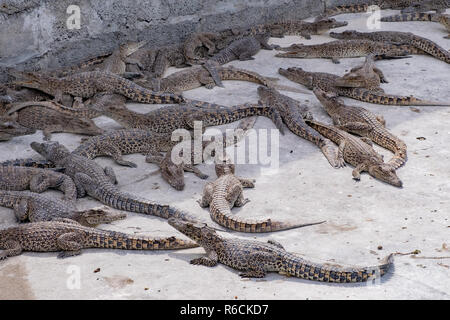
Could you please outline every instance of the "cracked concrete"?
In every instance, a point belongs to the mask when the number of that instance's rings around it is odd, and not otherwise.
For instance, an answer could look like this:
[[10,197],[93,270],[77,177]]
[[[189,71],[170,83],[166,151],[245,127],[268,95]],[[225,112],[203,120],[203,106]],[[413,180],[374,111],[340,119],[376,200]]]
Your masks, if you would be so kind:
[[[283,244],[288,251],[295,252],[318,262],[346,265],[373,265],[390,252],[410,252],[417,249],[422,252],[415,256],[396,256],[394,268],[379,284],[325,284],[271,274],[262,280],[241,280],[236,271],[222,265],[212,268],[190,265],[188,261],[205,253],[201,248],[168,252],[129,252],[97,249],[85,250],[81,256],[59,260],[54,253],[27,253],[0,263],[0,298],[75,299],[363,299],[450,299],[449,219],[450,203],[450,150],[450,107],[404,107],[373,105],[345,99],[348,104],[359,105],[385,117],[388,129],[403,139],[408,145],[408,162],[397,171],[404,184],[404,189],[397,189],[363,174],[360,183],[352,180],[350,166],[338,170],[331,168],[316,146],[288,132],[280,138],[280,168],[275,175],[263,175],[258,165],[237,165],[237,174],[256,179],[256,188],[243,191],[252,202],[232,211],[246,218],[261,217],[306,221],[327,220],[326,224],[270,234],[256,235],[234,233],[224,235],[264,241],[273,239]],[[116,166],[111,159],[101,158],[95,160],[100,164],[114,166],[122,190],[162,202],[167,202],[209,220],[209,211],[199,207],[195,200],[200,198],[205,182],[186,172],[186,190],[179,192],[171,189],[156,172],[156,166],[145,162],[141,154],[124,157],[138,164],[138,169]],[[386,92],[450,101],[449,85],[450,69],[448,64],[428,56],[414,56],[409,59],[377,62],[377,66],[382,69],[390,83],[382,85]],[[342,59],[338,66],[324,59],[282,59],[273,57],[276,52],[262,50],[253,61],[234,61],[232,65],[256,71],[264,75],[280,78],[280,84],[296,85],[277,73],[278,68],[296,66],[309,70],[342,74],[365,59]],[[257,84],[226,80],[224,88],[200,88],[186,92],[185,97],[229,105],[258,101]],[[127,219],[101,228],[148,236],[166,236],[178,234],[162,219],[129,213]],[[450,41],[442,38],[446,34],[439,24],[423,22],[383,23],[382,30],[410,31],[433,40],[445,48],[450,48]],[[0,160],[36,156],[28,145],[43,138],[39,131],[35,135],[16,138],[0,145]],[[332,123],[313,94],[284,93],[307,104],[316,119]],[[271,39],[271,43],[285,46],[294,43],[316,44],[333,40],[326,35],[307,40],[297,37]],[[364,14],[337,15],[338,20],[350,22],[349,26],[335,30],[355,29],[366,32]],[[82,137],[70,134],[55,134],[54,139],[75,150]],[[0,226],[7,227],[16,224],[12,210],[0,208]],[[98,125],[111,130],[119,127],[114,121],[101,117],[95,120]],[[260,116],[254,128],[275,128],[270,120]],[[158,106],[129,104],[130,109],[143,113]],[[80,200],[79,208],[97,207],[98,202],[86,198]],[[204,164],[198,167],[210,175],[209,182],[215,178],[213,166]],[[81,285],[78,290],[71,282],[74,270],[79,270]],[[387,151],[376,147],[387,159],[392,155]],[[383,11],[384,16],[396,11]]]

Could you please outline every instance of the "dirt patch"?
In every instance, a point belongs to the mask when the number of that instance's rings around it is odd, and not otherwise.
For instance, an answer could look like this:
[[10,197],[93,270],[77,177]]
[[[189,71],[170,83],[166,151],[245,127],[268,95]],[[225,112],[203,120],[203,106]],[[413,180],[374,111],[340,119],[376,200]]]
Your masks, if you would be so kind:
[[35,299],[34,293],[32,291],[28,278],[28,273],[25,267],[21,264],[9,264],[4,267],[0,269],[0,300],[4,300],[8,299],[13,300],[28,300]]

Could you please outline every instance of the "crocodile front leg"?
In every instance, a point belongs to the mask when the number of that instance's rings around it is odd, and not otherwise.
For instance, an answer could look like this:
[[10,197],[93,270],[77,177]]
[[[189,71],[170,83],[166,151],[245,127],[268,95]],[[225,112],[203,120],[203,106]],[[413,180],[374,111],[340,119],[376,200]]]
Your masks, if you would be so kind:
[[191,260],[190,263],[196,265],[201,265],[205,266],[212,267],[216,266],[218,263],[218,256],[216,252],[214,251],[208,251],[206,257],[202,257]]
[[0,252],[0,261],[5,260],[9,257],[16,256],[20,255],[22,252],[22,247],[18,241],[12,240],[7,240],[2,247],[3,250],[4,251]]
[[352,171],[352,175],[355,180],[359,181],[361,176],[360,173],[367,170],[366,168],[366,164],[364,163],[362,163],[355,167],[356,168]]
[[82,240],[82,236],[80,233],[74,232],[70,232],[62,235],[57,239],[57,244],[60,249],[64,251],[58,254],[58,258],[65,258],[81,254],[82,245],[81,244]]
[[205,208],[209,206],[212,201],[214,191],[214,187],[212,182],[210,182],[206,184],[203,191],[203,195],[201,200],[197,200],[197,201],[201,207]]

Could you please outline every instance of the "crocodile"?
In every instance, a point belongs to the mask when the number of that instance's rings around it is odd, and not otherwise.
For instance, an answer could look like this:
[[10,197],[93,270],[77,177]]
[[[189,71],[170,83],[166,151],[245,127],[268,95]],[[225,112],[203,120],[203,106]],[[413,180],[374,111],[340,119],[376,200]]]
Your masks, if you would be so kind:
[[[210,74],[203,66],[194,66],[193,67],[173,73],[167,77],[160,79],[155,86],[154,82],[144,83],[139,82],[140,85],[154,91],[168,92],[176,94],[180,94],[184,91],[193,89],[204,86],[208,89],[211,89],[215,87],[215,83]],[[265,77],[255,72],[230,66],[226,67],[217,67],[217,71],[221,80],[236,80],[247,81],[282,90],[303,93],[307,93],[303,90],[298,88],[280,85],[273,82],[279,79]]]
[[345,105],[342,100],[333,94],[329,94],[319,88],[315,88],[314,93],[323,106],[325,110],[331,117],[334,123],[339,129],[366,137],[377,144],[391,151],[396,155],[386,164],[392,165],[395,169],[401,166],[407,161],[407,146],[403,141],[388,131],[385,127],[385,121],[383,117],[374,114],[365,108]]
[[427,106],[448,106],[450,103],[438,102],[423,100],[410,96],[400,96],[387,94],[378,90],[369,90],[365,88],[339,87],[335,85],[336,80],[341,78],[338,76],[330,73],[314,72],[309,72],[297,67],[296,67],[286,69],[280,68],[279,73],[292,81],[302,84],[311,90],[318,87],[324,91],[333,93],[362,101],[376,104],[408,106],[410,105]]
[[47,160],[40,160],[29,158],[22,158],[24,159],[5,160],[7,161],[0,162],[0,167],[11,166],[29,167],[34,168],[39,168],[44,169],[55,168],[55,165],[51,162]]
[[38,168],[11,166],[0,166],[0,190],[8,190],[17,191],[30,190],[36,193],[41,193],[50,188],[58,189],[64,193],[64,199],[68,201],[72,201],[76,199],[77,192],[76,187],[72,179],[66,175],[52,170]]
[[218,179],[213,182],[208,182],[204,187],[202,199],[197,201],[201,207],[210,207],[210,213],[212,220],[222,226],[232,230],[241,232],[258,233],[272,232],[302,227],[322,223],[324,222],[303,224],[288,222],[273,221],[272,219],[262,219],[258,220],[248,219],[243,219],[232,215],[231,210],[233,206],[240,207],[251,201],[243,197],[243,188],[253,188],[255,180],[235,176],[235,168],[234,164],[230,163],[230,159],[224,157],[222,161],[216,159],[215,169]]
[[222,65],[237,59],[242,61],[255,59],[252,56],[259,52],[260,49],[271,50],[278,46],[268,44],[270,33],[266,33],[264,34],[258,34],[241,38],[232,42],[231,44],[207,60],[203,65],[210,73],[216,85],[223,87],[220,77],[217,70],[217,65]]
[[28,101],[19,103],[12,104],[3,117],[16,122],[22,126],[34,130],[43,130],[44,140],[51,140],[51,133],[58,133],[63,132],[87,135],[97,135],[101,134],[105,131],[100,128],[89,118],[84,116],[93,116],[93,111],[90,109],[71,109],[53,101]]
[[[314,22],[308,22],[301,20],[287,20],[255,26],[242,32],[238,30],[226,30],[218,33],[202,32],[191,34],[184,43],[184,54],[189,64],[199,64],[205,62],[205,56],[211,56],[224,46],[220,47],[219,43],[229,41],[227,45],[240,37],[262,33],[269,33],[271,37],[277,37],[281,38],[285,35],[299,35],[311,40],[311,35],[320,35],[331,29],[346,26],[348,23],[325,18]],[[199,56],[198,52],[201,47],[205,47],[206,51]]]
[[368,3],[351,4],[335,6],[325,10],[324,14],[319,16],[320,19],[346,13],[357,13],[368,12],[369,8],[375,5],[383,9],[387,9],[400,10],[403,12],[409,12],[422,11],[420,12],[435,10],[441,14],[449,5],[447,0],[424,0],[420,1],[416,0],[375,0]]
[[97,110],[104,115],[113,119],[125,128],[133,128],[153,131],[154,132],[170,134],[177,129],[193,130],[194,126],[194,121],[202,121],[202,127],[221,125],[230,123],[248,117],[256,115],[265,116],[271,119],[283,134],[282,121],[278,111],[270,106],[262,104],[245,104],[228,107],[206,102],[198,101],[193,101],[186,104],[162,107],[145,114],[134,112],[128,109],[117,108],[114,106],[110,106]]
[[64,258],[81,254],[81,249],[86,248],[122,249],[127,250],[170,250],[191,248],[199,246],[194,242],[180,239],[173,236],[165,238],[152,238],[128,235],[124,233],[93,228],[83,226],[77,222],[69,219],[62,219],[58,221],[49,221],[30,223],[6,229],[0,230],[0,248],[4,250],[0,254],[0,260],[4,260],[10,257],[20,255],[23,251],[42,252],[55,252],[62,251],[58,254],[58,258]]
[[112,94],[120,94],[135,102],[164,104],[171,103],[180,103],[186,101],[181,95],[177,95],[166,93],[159,93],[153,92],[138,85],[131,81],[112,73],[97,71],[84,72],[62,78],[49,77],[43,74],[22,73],[23,81],[16,81],[15,84],[30,88],[35,88],[53,96],[56,102],[60,101],[63,93],[69,94],[75,97],[88,98],[99,92],[104,92]]
[[70,219],[76,221],[85,226],[94,227],[100,224],[109,223],[113,221],[125,219],[126,215],[122,213],[116,213],[110,212],[104,208],[94,208],[80,211],[76,207],[74,201],[68,201],[56,199],[54,197],[27,191],[16,191],[0,190],[0,206],[12,208],[16,217],[19,222],[34,222],[49,221],[61,219]]
[[57,142],[40,143],[34,142],[30,146],[37,152],[46,159],[52,161],[57,167],[64,168],[66,174],[74,180],[77,188],[78,197],[82,197],[87,194],[97,200],[110,207],[121,210],[138,213],[157,216],[166,219],[173,216],[196,221],[197,219],[188,213],[172,207],[168,205],[161,204],[137,197],[131,194],[120,191],[114,184],[117,183],[116,177],[112,168],[108,167],[104,169],[98,165],[95,161],[76,154],[72,154],[67,148]]
[[346,87],[360,87],[365,88],[371,90],[377,90],[381,91],[380,84],[383,83],[388,83],[382,71],[375,66],[374,55],[367,56],[363,65],[353,68],[346,74],[335,81],[335,86]]
[[[450,14],[431,13],[421,12],[417,12],[415,13],[409,13],[401,14],[390,16],[382,17],[380,21],[385,22],[394,22],[415,21],[428,21],[441,23],[446,29],[450,33]],[[443,38],[449,39],[450,35]]]
[[330,32],[330,37],[338,39],[351,40],[359,39],[360,40],[364,40],[379,41],[385,43],[402,44],[402,47],[407,47],[408,54],[427,54],[432,56],[447,63],[450,63],[450,52],[432,41],[423,37],[421,37],[409,32],[384,31],[368,32],[366,33],[353,30],[348,30],[340,33]]
[[336,158],[337,150],[333,143],[311,128],[306,124],[304,119],[312,117],[306,106],[302,106],[300,102],[296,100],[281,94],[274,89],[272,89],[261,86],[258,89],[258,93],[262,102],[275,108],[279,111],[284,122],[293,133],[313,143],[319,147],[330,164],[331,165],[336,168],[342,166],[342,163],[336,162]]
[[36,133],[36,129],[31,129],[22,125],[11,119],[1,119],[0,117],[0,142],[3,141],[8,141],[15,137],[26,135],[30,135]]
[[371,140],[365,137],[360,138],[352,135],[334,126],[328,125],[315,121],[306,119],[306,123],[323,135],[339,145],[339,151],[337,157],[337,161],[344,161],[355,167],[352,173],[354,179],[359,181],[361,172],[366,171],[373,177],[379,180],[397,187],[402,187],[402,182],[398,177],[396,173],[395,168],[391,165],[383,162],[383,156],[379,154],[373,149]]
[[401,46],[395,44],[378,42],[367,40],[356,39],[354,40],[338,40],[320,44],[313,45],[295,44],[288,47],[278,49],[285,52],[276,54],[275,57],[288,58],[327,58],[331,59],[333,63],[339,64],[339,58],[349,58],[366,56],[372,54],[379,56],[381,55],[391,57],[405,56],[410,53]]
[[240,276],[244,278],[264,278],[268,272],[276,272],[280,274],[314,281],[344,283],[371,281],[386,274],[393,263],[393,254],[388,255],[378,266],[368,267],[352,267],[346,268],[336,265],[312,263],[292,253],[287,252],[281,244],[273,240],[269,240],[266,242],[233,238],[225,238],[217,234],[216,230],[203,223],[194,223],[172,218],[167,221],[174,228],[199,244],[206,252],[206,256],[190,260],[191,264],[213,267],[220,263],[241,271]]
[[143,72],[146,78],[152,79],[153,78],[161,78],[169,66],[177,67],[178,68],[187,66],[186,59],[184,55],[182,43],[176,45],[172,45],[155,48],[142,48],[133,53],[126,59],[127,65],[127,70],[130,72]]

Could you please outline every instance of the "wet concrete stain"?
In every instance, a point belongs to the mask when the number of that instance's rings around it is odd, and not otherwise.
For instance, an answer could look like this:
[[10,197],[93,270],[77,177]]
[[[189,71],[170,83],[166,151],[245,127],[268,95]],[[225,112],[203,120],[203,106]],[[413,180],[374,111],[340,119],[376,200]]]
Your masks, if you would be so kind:
[[346,232],[351,231],[357,229],[357,227],[349,224],[343,224],[341,225],[333,223],[328,223],[320,224],[316,230],[317,233],[324,234],[336,234],[342,232]]
[[0,269],[0,300],[28,300],[35,299],[35,296],[31,288],[28,278],[28,273],[25,267],[21,264],[9,264]]
[[135,281],[128,277],[117,275],[116,275],[109,277],[105,277],[103,278],[109,286],[115,289],[121,289],[125,287],[134,283],[134,282]]

